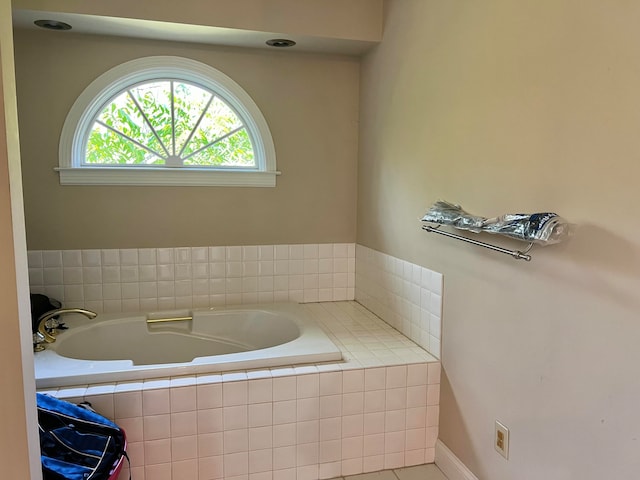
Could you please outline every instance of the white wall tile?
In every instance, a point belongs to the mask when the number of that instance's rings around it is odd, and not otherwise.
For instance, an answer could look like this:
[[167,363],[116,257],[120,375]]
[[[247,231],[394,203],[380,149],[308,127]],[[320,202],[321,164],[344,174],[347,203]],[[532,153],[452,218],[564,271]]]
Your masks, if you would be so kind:
[[188,280],[176,280],[174,284],[176,297],[189,296],[193,294],[192,282],[189,278]]
[[122,312],[139,312],[140,310],[140,299],[136,298],[126,299],[122,298]]
[[289,259],[292,260],[302,260],[304,257],[304,246],[302,245],[290,245],[289,248]]
[[275,259],[276,260],[288,260],[289,258],[289,250],[290,250],[288,245],[276,245],[274,249]]
[[272,419],[274,425],[290,423],[295,423],[297,420],[297,400],[284,400],[282,401],[274,401],[273,406],[273,421]]
[[175,264],[175,280],[190,280],[192,277],[192,266],[190,263],[184,264]]
[[170,405],[171,413],[192,411],[196,410],[196,386],[183,386],[185,387],[172,388],[170,392]]
[[317,395],[311,398],[301,398],[297,400],[296,405],[297,412],[296,419],[299,422],[303,421],[316,420],[319,418],[319,399]]
[[107,265],[109,266],[103,266],[101,271],[102,281],[104,283],[118,283],[121,281],[120,272],[120,266]]
[[[358,245],[356,249],[357,255],[356,261],[357,269],[355,281],[357,285],[355,295],[357,300],[392,326],[398,329],[437,358],[440,353],[440,343],[442,300],[442,275],[425,268]],[[432,323],[428,313],[436,316]]]
[[82,251],[78,250],[63,250],[62,253],[62,262],[64,267],[82,267]]
[[334,261],[333,257],[329,258],[320,258],[318,261],[318,273],[323,274],[330,274],[334,272]]
[[286,423],[284,424],[274,424],[272,428],[273,432],[273,438],[272,442],[274,448],[295,445],[296,443],[297,427],[297,423]]
[[304,259],[303,262],[303,273],[306,274],[317,274],[319,271],[319,262],[317,258],[313,258],[311,259]]
[[238,246],[227,246],[226,249],[226,262],[241,262],[243,258],[243,252],[242,247]]
[[[43,278],[43,268],[28,268],[29,276],[29,284],[32,289],[31,293],[40,293],[40,289],[42,288],[44,283]],[[33,290],[34,287],[39,289],[37,291]]]
[[139,265],[155,265],[157,262],[157,253],[156,249],[148,248],[144,249],[138,249],[138,261]]
[[363,436],[353,436],[355,437],[342,438],[342,460],[355,459],[359,459],[361,463],[361,460],[363,453]]
[[120,264],[123,265],[133,266],[137,266],[139,262],[138,259],[138,249],[120,249]]
[[320,463],[319,468],[319,479],[330,479],[339,477],[342,473],[342,463],[343,462],[339,461],[334,462]]
[[112,283],[108,284],[102,284],[102,295],[104,300],[120,300],[122,297],[121,284],[117,283]]
[[269,403],[262,403],[252,404],[248,405],[248,425],[250,428],[261,427],[272,425],[273,420],[272,418],[273,410],[272,405],[269,401]]
[[138,280],[142,282],[148,282],[157,280],[157,267],[154,263],[153,265],[142,265],[138,266]]
[[328,372],[324,373],[319,373],[319,392],[320,396],[333,395],[338,395],[342,393],[342,372]]
[[27,251],[28,261],[28,267],[33,268],[43,268],[43,251],[33,250],[35,251]]
[[[171,442],[169,438],[164,439],[154,440],[144,442],[145,458],[145,467],[156,464],[166,464],[170,470],[170,465],[171,455]],[[163,478],[161,477],[149,476],[149,478]]]
[[337,440],[333,440],[320,442],[319,447],[319,462],[322,463],[335,462],[341,460],[342,454],[342,443],[341,438]]
[[120,266],[120,254],[119,250],[111,249],[106,250],[101,250],[101,262],[102,266]]
[[63,267],[63,285],[81,285],[83,282],[83,272],[82,267]]
[[[311,465],[318,465],[318,460],[319,446],[317,442],[312,443],[306,443],[298,444],[296,448],[296,466],[301,467]],[[312,479],[317,477],[311,476],[311,480]],[[298,473],[298,479],[300,476]]]
[[242,262],[238,261],[232,261],[226,263],[226,269],[225,276],[228,278],[241,278],[243,274],[243,266]]
[[214,262],[226,262],[226,248],[218,246],[219,247],[208,247],[208,261],[213,263]]
[[163,414],[161,415],[146,415],[143,419],[144,438],[147,440],[156,440],[171,437],[171,419],[169,414]]
[[230,479],[235,476],[246,475],[248,472],[248,452],[238,452],[240,453],[228,454],[224,455],[224,479]]
[[323,259],[329,259],[333,258],[334,254],[333,249],[334,251],[333,244],[321,244],[319,245],[318,246],[318,258]]
[[124,265],[120,267],[120,282],[136,282],[139,280],[138,265]]
[[405,420],[407,429],[416,428],[421,428],[426,426],[426,418],[427,406],[420,406],[418,407],[413,407],[407,408]]
[[[265,472],[271,472],[273,469],[273,454],[271,449],[265,449],[261,450],[249,451],[249,473],[251,474]],[[252,477],[252,480],[263,480],[262,478]],[[270,477],[264,477],[264,480],[270,480],[272,478]]]
[[248,403],[252,404],[255,403],[262,403],[271,402],[273,398],[273,380],[269,378],[262,379],[250,380],[248,383]]
[[319,440],[319,422],[316,418],[315,420],[302,420],[297,422],[296,426],[297,432],[296,436],[296,440],[298,444],[310,443],[317,443]]
[[[274,470],[283,470],[281,469],[291,468],[296,466],[296,446],[287,446],[285,447],[278,447],[273,449],[273,466]],[[296,478],[294,475],[294,479]]]
[[243,246],[242,249],[242,260],[245,261],[257,261],[258,259],[258,247],[256,246]]
[[290,275],[302,275],[304,272],[304,260],[300,259],[290,259],[288,262],[288,270]]
[[187,247],[179,247],[174,249],[174,260],[176,264],[183,264],[191,262],[191,248]]
[[215,408],[211,409],[198,409],[197,413],[198,434],[207,434],[221,432],[224,430],[223,412],[223,408]]
[[342,438],[342,417],[334,417],[330,418],[321,418],[319,422],[320,428],[320,441],[338,440]]
[[224,279],[226,276],[226,264],[222,262],[218,262],[214,263],[209,263],[209,277],[213,279]]
[[249,430],[249,451],[255,450],[270,449],[273,445],[273,426],[269,425],[267,426],[251,428]]
[[223,448],[225,454],[229,454],[248,451],[248,429],[238,429],[236,430],[227,430],[223,432]]
[[349,249],[347,244],[334,244],[334,257],[337,258],[348,258],[349,254]]
[[102,292],[102,285],[84,285],[83,289],[84,295],[84,300],[91,301],[97,301],[103,299]]
[[208,247],[191,247],[191,262],[195,264],[198,263],[208,263],[209,259],[209,252]]
[[158,280],[163,281],[173,281],[175,278],[175,264],[157,264],[157,276]]
[[244,381],[232,382],[223,382],[223,405],[226,406],[243,405],[248,403],[248,382]]
[[102,270],[100,266],[92,266],[88,267],[82,267],[82,278],[84,284],[101,284],[103,280],[102,275]]
[[63,285],[63,271],[62,267],[46,267],[42,269],[43,274],[43,278],[44,286],[59,285]]
[[242,405],[228,406],[223,407],[223,419],[224,431],[229,430],[246,429],[248,426],[248,417],[247,404]]
[[63,267],[62,256],[62,251],[52,250],[50,251],[41,251],[42,257],[42,267]]
[[142,391],[128,391],[120,392],[116,391],[114,395],[114,410],[116,419],[125,418],[142,417],[143,408],[142,407]]
[[84,298],[84,294],[82,285],[64,285],[64,302],[66,306],[71,307],[79,307],[83,305]]

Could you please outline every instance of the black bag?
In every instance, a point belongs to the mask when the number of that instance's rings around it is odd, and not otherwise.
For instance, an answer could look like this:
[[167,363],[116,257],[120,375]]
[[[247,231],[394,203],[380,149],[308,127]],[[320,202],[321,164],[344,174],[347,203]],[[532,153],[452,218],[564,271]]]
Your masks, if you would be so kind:
[[43,480],[115,480],[120,472],[126,453],[126,436],[124,431],[114,423],[86,406],[78,405],[38,393],[37,402]]
[[36,333],[38,330],[39,319],[43,314],[53,310],[61,308],[61,303],[57,300],[46,296],[42,294],[30,294],[30,298],[32,319],[32,333]]

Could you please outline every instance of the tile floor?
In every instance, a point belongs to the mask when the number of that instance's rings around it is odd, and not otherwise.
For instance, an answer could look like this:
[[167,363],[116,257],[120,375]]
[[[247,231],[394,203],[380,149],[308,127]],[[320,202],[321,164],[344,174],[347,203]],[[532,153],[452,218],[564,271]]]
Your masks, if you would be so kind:
[[343,477],[339,477],[333,480],[338,480],[342,479],[347,480],[447,480],[447,478],[435,464],[422,465],[391,470],[387,470],[376,472]]

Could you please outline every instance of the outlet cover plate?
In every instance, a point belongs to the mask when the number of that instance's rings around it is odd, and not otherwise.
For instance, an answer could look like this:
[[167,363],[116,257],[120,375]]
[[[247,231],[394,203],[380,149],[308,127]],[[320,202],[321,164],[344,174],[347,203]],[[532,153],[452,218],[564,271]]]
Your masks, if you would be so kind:
[[496,420],[495,423],[494,446],[495,450],[506,459],[508,459],[509,447],[509,429],[500,422]]

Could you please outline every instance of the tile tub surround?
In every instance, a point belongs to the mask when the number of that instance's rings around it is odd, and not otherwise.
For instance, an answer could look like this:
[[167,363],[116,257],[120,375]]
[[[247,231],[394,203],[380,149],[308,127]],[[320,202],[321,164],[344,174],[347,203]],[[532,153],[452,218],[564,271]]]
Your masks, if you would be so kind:
[[[306,480],[325,479],[433,462],[438,431],[440,362],[356,302],[310,303],[304,306],[342,350],[345,359],[342,363],[312,365],[133,382],[60,388],[46,392],[71,401],[89,400],[96,409],[122,426],[128,434],[133,479],[145,479]],[[120,478],[129,478],[126,468]]]
[[59,300],[67,307],[82,307],[101,313],[151,311],[181,308],[205,308],[211,306],[284,302],[304,303],[308,302],[353,300],[355,293],[355,244],[331,244],[279,245],[91,250],[52,250],[28,252],[29,276],[31,293],[41,293]]
[[443,280],[442,274],[357,244],[356,251],[356,279],[355,300],[363,305],[406,336],[440,359],[441,337]]

